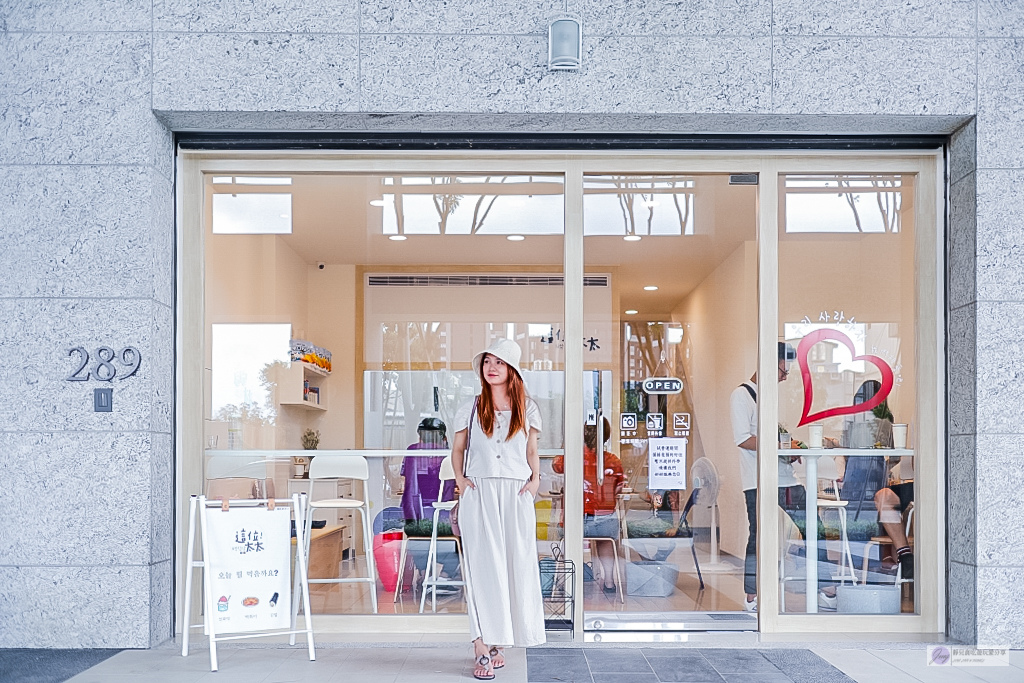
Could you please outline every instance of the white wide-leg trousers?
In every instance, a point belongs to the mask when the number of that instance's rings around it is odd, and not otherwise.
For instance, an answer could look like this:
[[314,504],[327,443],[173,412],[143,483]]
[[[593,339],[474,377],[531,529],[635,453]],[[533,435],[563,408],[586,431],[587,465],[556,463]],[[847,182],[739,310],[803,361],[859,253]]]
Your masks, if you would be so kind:
[[544,619],[536,541],[536,520],[533,496],[528,493],[518,494],[525,481],[502,478],[472,478],[475,487],[461,494],[459,514],[465,564],[464,573],[468,588],[467,599],[472,641],[480,637],[487,646],[525,647],[545,643]]

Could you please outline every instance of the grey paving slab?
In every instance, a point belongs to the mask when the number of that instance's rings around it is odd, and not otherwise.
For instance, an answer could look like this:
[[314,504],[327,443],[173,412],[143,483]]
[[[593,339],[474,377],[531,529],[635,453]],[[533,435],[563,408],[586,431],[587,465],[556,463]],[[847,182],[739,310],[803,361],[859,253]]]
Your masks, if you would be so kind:
[[853,680],[811,651],[802,649],[777,649],[775,650],[760,650],[766,659],[772,663],[796,683],[852,683]]
[[658,676],[652,672],[648,673],[623,673],[593,673],[593,683],[660,683]]
[[719,683],[725,679],[717,672],[713,666],[701,657],[699,660],[692,657],[649,657],[648,661],[661,682]]
[[630,672],[641,673],[654,672],[642,652],[636,649],[624,648],[616,648],[612,649],[589,649],[585,651],[590,670],[595,673],[626,673]]
[[121,651],[116,649],[32,649],[17,648],[13,649],[0,649],[0,680],[9,683],[39,683],[62,682],[108,659]]
[[779,669],[762,654],[755,650],[715,649],[702,649],[701,653],[710,664],[721,674],[769,674],[780,673]]
[[546,683],[552,681],[566,681],[588,682],[592,681],[590,669],[582,650],[577,650],[575,654],[569,654],[559,657],[528,657],[527,664],[528,678],[530,682]]

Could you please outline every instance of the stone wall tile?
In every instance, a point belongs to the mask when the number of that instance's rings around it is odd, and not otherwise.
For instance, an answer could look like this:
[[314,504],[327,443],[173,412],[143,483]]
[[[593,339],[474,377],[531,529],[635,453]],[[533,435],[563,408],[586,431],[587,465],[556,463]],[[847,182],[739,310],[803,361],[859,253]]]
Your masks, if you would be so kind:
[[173,306],[175,286],[175,251],[176,247],[174,186],[172,181],[154,173],[151,179],[151,202],[150,206],[151,226],[149,237],[152,257],[151,269],[149,274],[152,282],[152,295],[155,301],[166,306]]
[[975,0],[874,0],[870,2],[851,2],[840,0],[826,0],[810,3],[805,0],[773,0],[773,12],[775,33],[785,35],[850,36],[949,37],[973,37],[975,33]]
[[172,130],[168,127],[155,116],[151,116],[150,122],[152,155],[150,162],[156,174],[168,180],[173,181],[175,174],[175,159],[174,136]]
[[976,171],[977,167],[977,122],[973,117],[968,123],[958,129],[952,134],[948,152],[949,156],[949,183],[956,183],[967,175]]
[[172,561],[168,560],[150,566],[149,610],[150,628],[148,646],[152,648],[174,637],[173,600],[174,565]]
[[127,166],[9,166],[0,171],[0,213],[4,218],[4,226],[0,233],[0,295],[27,297],[139,297],[151,295],[153,283],[153,243],[146,220],[152,208],[152,173],[148,168]]
[[150,36],[130,33],[51,34],[47,33],[0,33],[0,61],[5,75],[0,81],[0,159],[9,164],[87,164],[91,163],[146,164],[151,159],[150,67],[151,61]]
[[564,13],[565,0],[527,0],[511,3],[500,0],[449,0],[445,2],[418,2],[414,0],[359,0],[361,33],[396,34],[406,33],[427,34],[529,34],[546,36],[550,20]]
[[1014,302],[992,302],[980,301],[977,306],[977,429],[979,434],[993,433],[1018,434],[1024,432],[1024,424],[1020,419],[1020,408],[1024,403],[1024,365],[1020,362],[1024,354],[1024,338],[1021,334],[1021,322],[1024,318],[1024,303]]
[[609,36],[613,37],[667,35],[680,35],[705,37],[726,35],[735,36],[768,36],[771,31],[771,0],[677,0],[669,3],[656,0],[570,0],[568,4],[569,11],[578,13],[582,19],[585,39],[589,36]]
[[254,33],[262,32],[281,33],[358,33],[358,0],[332,0],[328,2],[311,2],[307,0],[276,0],[271,3],[252,2],[252,0],[153,0],[153,25],[155,31],[198,33],[210,32],[227,33],[233,32]]
[[145,564],[149,562],[150,468],[151,437],[147,433],[87,432],[0,432],[0,452],[4,452],[3,477],[5,489],[20,494],[0,497],[0,552],[4,565],[100,565]]
[[[172,559],[174,539],[174,513],[175,509],[174,488],[175,469],[174,464],[174,437],[170,434],[155,433],[151,435],[150,470],[149,475],[150,486],[149,509],[150,513],[149,554],[149,561],[155,563]],[[188,521],[183,519],[182,524],[187,525]]]
[[1020,208],[1024,205],[1024,170],[980,170],[978,174],[977,225],[977,294],[979,300],[1023,301],[1024,297],[1024,217]]
[[[584,67],[569,87],[568,111],[572,113],[669,113],[696,112],[749,114],[767,111],[770,103],[770,40],[765,38],[640,38],[584,37]],[[679,68],[680,62],[685,62],[686,69]]]
[[999,646],[1017,649],[1024,648],[1024,630],[1020,629],[1024,621],[1024,603],[1018,599],[1019,588],[1024,582],[1024,566],[1019,565],[1012,567],[977,567],[977,645],[982,646]]
[[976,507],[979,487],[976,480],[976,437],[972,435],[949,436],[949,476],[947,484],[948,498],[948,535],[949,561],[972,565],[977,563],[977,547],[978,543]]
[[150,645],[150,568],[145,565],[130,566],[0,566],[0,621],[4,626],[0,631],[0,647],[41,648],[144,648]]
[[360,45],[361,79],[361,98],[363,109],[368,112],[491,112],[495,113],[540,112],[551,113],[564,111],[564,87],[575,75],[547,71],[547,38],[524,36],[363,36]]
[[1018,0],[977,0],[978,24],[978,35],[984,37],[1024,37],[1024,5]]
[[1006,524],[1007,520],[1024,520],[1024,498],[1021,494],[1024,489],[1024,435],[979,435],[977,439],[977,489],[980,493],[977,505],[977,564],[981,566],[1024,566],[1024,527],[1020,524]]
[[773,110],[780,113],[856,114],[972,114],[975,108],[975,42],[967,39],[863,38],[830,38],[778,37],[774,39]]
[[970,304],[951,310],[948,314],[948,360],[947,376],[948,384],[948,428],[951,435],[969,435],[977,432],[977,409],[978,379],[976,373],[978,361],[978,351],[977,308],[975,304]]
[[1024,99],[1024,39],[983,39],[978,42],[978,93],[977,98],[978,168],[1024,168],[1024,137],[1019,132],[1024,129],[1024,107],[1019,106]]
[[977,623],[978,613],[976,601],[977,597],[977,570],[976,566],[950,561],[948,569],[948,596],[949,636],[962,643],[972,644],[976,642],[977,636]]
[[952,184],[949,189],[949,207],[947,245],[948,295],[947,305],[952,309],[977,301],[977,213],[976,176],[971,174]]
[[316,111],[354,111],[358,109],[357,72],[357,37],[348,35],[330,34],[236,34],[214,33],[188,34],[158,33],[154,41],[154,67],[153,106],[154,110],[207,111],[254,111],[267,110]]
[[136,0],[62,0],[58,3],[35,0],[18,2],[6,2],[0,5],[0,31],[63,32],[104,32],[149,31],[153,22],[149,3]]
[[[143,299],[0,299],[0,318],[6,323],[0,327],[0,404],[6,406],[0,419],[0,431],[45,431],[68,430],[109,431],[149,431],[152,418],[156,369],[150,366],[151,355],[159,353],[155,345],[172,346],[174,336],[152,339],[155,306],[166,307]],[[117,351],[129,345],[137,347],[142,353],[142,364],[134,376],[109,382],[93,379],[86,381],[64,381],[77,367],[79,355],[69,356],[68,349],[80,345],[90,353],[90,361],[85,370],[92,372],[97,365],[96,348],[106,345]],[[113,412],[93,412],[93,396],[95,387],[113,387]],[[123,376],[127,369],[115,361],[118,377]]]

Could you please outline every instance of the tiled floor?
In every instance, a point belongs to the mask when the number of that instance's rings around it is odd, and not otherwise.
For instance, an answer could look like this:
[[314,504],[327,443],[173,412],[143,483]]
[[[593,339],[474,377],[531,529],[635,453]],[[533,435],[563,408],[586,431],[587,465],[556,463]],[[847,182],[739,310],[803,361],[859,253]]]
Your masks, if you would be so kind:
[[[854,681],[861,683],[931,683],[958,682],[1019,683],[1024,680],[1024,651],[1011,652],[1011,667],[926,667],[926,646],[907,643],[858,643],[831,633],[832,642],[774,642],[764,639],[749,646],[723,647],[718,644],[611,645],[566,643],[508,651],[506,668],[497,672],[499,683],[657,683],[681,681],[698,682],[824,683]],[[312,662],[303,646],[289,647],[283,643],[236,644],[219,647],[220,671],[211,673],[206,645],[196,645],[187,659],[180,656],[180,646],[172,643],[150,650],[126,650],[71,678],[72,683],[196,683],[200,681],[227,683],[452,683],[471,680],[471,649],[462,636],[396,637],[383,644],[379,635],[346,636],[345,642],[321,643]],[[4,677],[5,681],[63,681],[63,677]]]

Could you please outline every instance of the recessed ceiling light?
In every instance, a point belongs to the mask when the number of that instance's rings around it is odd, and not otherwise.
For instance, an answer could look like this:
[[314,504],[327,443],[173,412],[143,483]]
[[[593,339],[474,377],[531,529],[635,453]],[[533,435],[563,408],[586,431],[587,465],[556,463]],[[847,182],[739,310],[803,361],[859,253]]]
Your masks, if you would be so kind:
[[408,238],[404,235],[390,235],[388,240],[397,241],[404,241]]
[[624,312],[627,315],[634,315],[638,313],[638,311],[634,309],[629,309]]
[[505,238],[510,241],[522,241],[526,238],[522,235],[509,235]]
[[643,289],[646,291],[657,291],[658,287],[657,286],[649,285],[650,286],[645,286]]
[[624,241],[628,241],[632,242],[639,241],[641,240],[641,236],[637,235],[627,235],[623,237]]

